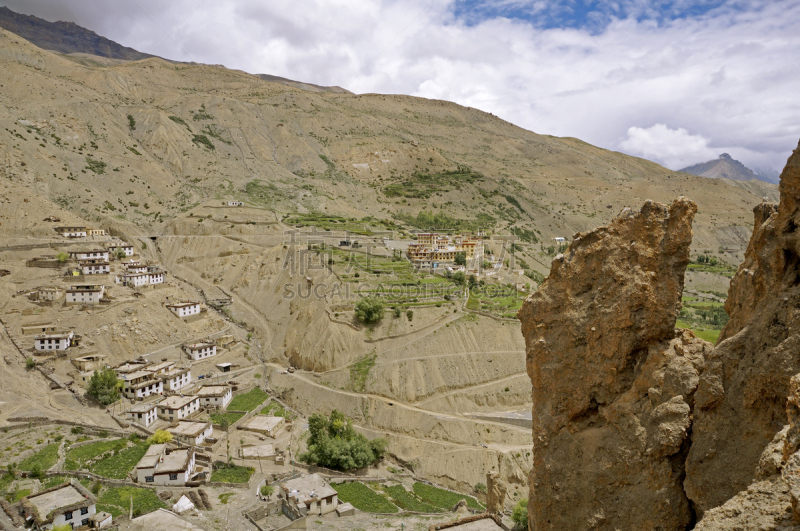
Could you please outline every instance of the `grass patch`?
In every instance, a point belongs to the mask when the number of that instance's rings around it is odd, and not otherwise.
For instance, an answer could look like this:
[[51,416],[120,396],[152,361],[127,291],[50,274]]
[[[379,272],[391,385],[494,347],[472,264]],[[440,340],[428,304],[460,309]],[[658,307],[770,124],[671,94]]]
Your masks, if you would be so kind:
[[110,441],[101,441],[67,450],[64,470],[80,470],[84,463],[108,451],[121,450],[127,447],[128,439],[118,439]]
[[227,419],[229,426],[236,422],[246,414],[242,412],[226,412],[224,413],[218,413],[210,414],[210,419],[212,423],[219,425],[223,424],[223,419]]
[[271,416],[279,416],[285,418],[289,416],[289,415],[282,405],[277,402],[273,400],[261,411],[260,415]]
[[85,168],[97,174],[105,174],[105,169],[107,165],[105,162],[95,159],[90,156],[87,156],[86,159],[87,164]]
[[161,508],[166,508],[166,506],[157,496],[155,490],[136,488],[138,487],[112,487],[107,490],[99,497],[97,505],[97,512],[104,511],[111,513],[115,519],[124,514],[128,514],[131,502],[131,497],[133,500],[133,509],[134,517],[149,513]]
[[61,443],[52,443],[45,446],[35,453],[19,463],[18,469],[21,471],[31,471],[37,464],[41,471],[45,471],[54,466],[58,459],[58,449]]
[[244,467],[235,465],[225,468],[214,470],[211,477],[211,482],[242,483],[247,483],[252,475],[255,471],[255,469],[251,467]]
[[375,364],[377,356],[376,354],[372,354],[360,359],[350,367],[350,389],[356,392],[364,392],[366,387],[366,383],[369,373]]
[[413,483],[413,491],[420,499],[432,505],[443,509],[450,510],[461,500],[465,499],[469,508],[480,510],[484,508],[476,499],[470,496],[456,493],[418,482]]
[[42,481],[42,490],[48,489],[59,485],[69,481],[69,478],[65,476],[52,476],[54,477],[49,477]]
[[114,479],[125,479],[133,468],[145,454],[149,446],[147,443],[142,443],[135,446],[120,451],[115,455],[101,459],[90,467],[90,471],[101,476]]
[[235,411],[251,411],[263,403],[270,396],[260,388],[256,387],[247,393],[239,395],[233,398],[229,404],[228,409]]
[[399,509],[384,495],[380,494],[363,484],[358,482],[349,482],[351,483],[333,484],[330,485],[337,491],[340,500],[351,503],[356,508],[364,512],[375,513],[396,513]]
[[169,119],[176,123],[185,127],[191,132],[191,129],[187,123],[181,118],[177,116],[169,116]]
[[230,493],[224,493],[219,495],[219,500],[221,504],[227,504],[229,500],[229,498],[233,496],[236,493],[232,492],[228,492]]
[[426,503],[422,501],[415,495],[409,492],[401,484],[384,488],[389,495],[394,503],[403,509],[410,511],[431,513],[436,512],[442,512],[443,509]]
[[205,147],[210,150],[215,150],[215,146],[207,136],[202,134],[193,134],[192,142],[198,145]]
[[425,174],[418,172],[413,173],[412,176],[396,183],[391,184],[383,188],[384,195],[389,198],[400,197],[422,199],[428,199],[435,193],[447,192],[454,189],[460,189],[467,184],[478,182],[484,179],[483,175],[472,171],[465,167],[460,167],[458,171],[430,174]]
[[13,503],[19,502],[23,498],[31,494],[31,489],[21,489],[14,491],[10,492],[7,498]]

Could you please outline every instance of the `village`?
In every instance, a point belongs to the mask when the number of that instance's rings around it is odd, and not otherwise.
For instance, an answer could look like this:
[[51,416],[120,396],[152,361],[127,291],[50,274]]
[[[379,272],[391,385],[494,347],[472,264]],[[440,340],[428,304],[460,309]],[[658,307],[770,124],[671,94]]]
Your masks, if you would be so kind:
[[[158,263],[143,258],[133,244],[86,226],[54,226],[54,231],[63,242],[51,247],[56,254],[40,253],[42,246],[26,248],[25,267],[36,273],[6,306],[3,324],[29,370],[40,372],[62,401],[102,411],[107,419],[99,425],[84,418],[53,420],[30,411],[10,416],[0,438],[0,465],[8,470],[1,480],[10,495],[1,501],[0,526],[39,529],[70,528],[169,529],[338,529],[371,528],[378,513],[387,527],[481,531],[510,528],[502,521],[503,498],[484,501],[434,486],[399,463],[383,460],[366,469],[346,474],[297,461],[308,434],[308,419],[288,406],[270,386],[270,374],[286,373],[286,368],[258,360],[249,333],[225,318],[226,300],[209,301],[195,295]],[[395,242],[376,240],[392,255],[401,252],[415,270],[496,274],[503,261],[485,253],[481,237],[420,232],[413,241]],[[140,315],[134,308],[155,304],[161,309],[155,320],[170,319],[169,345],[153,340],[154,350],[142,350],[140,341],[129,341],[126,335],[143,336],[147,324],[134,317],[126,331],[102,317],[105,313],[126,316]],[[90,391],[99,374],[111,375],[120,397],[103,406]],[[338,248],[360,248],[357,238],[339,240]],[[486,480],[492,493],[502,490],[491,473]],[[120,355],[119,340],[132,355]],[[5,364],[16,363],[12,356],[5,355]]]

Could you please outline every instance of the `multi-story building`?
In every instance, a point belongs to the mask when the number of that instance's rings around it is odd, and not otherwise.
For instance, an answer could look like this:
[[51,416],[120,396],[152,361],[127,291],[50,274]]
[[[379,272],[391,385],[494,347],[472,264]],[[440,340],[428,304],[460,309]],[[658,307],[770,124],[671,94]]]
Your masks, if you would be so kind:
[[149,276],[147,272],[135,273],[125,272],[121,277],[117,277],[117,282],[125,286],[129,287],[136,288],[149,284]]
[[154,485],[185,485],[190,479],[195,469],[195,454],[194,449],[180,449],[168,451],[165,444],[153,444],[148,449],[146,453],[136,466],[137,482]]
[[124,242],[108,242],[106,245],[106,249],[111,252],[116,253],[117,250],[123,250],[126,256],[134,256],[134,249],[133,245],[128,244]]
[[149,365],[141,370],[151,373],[152,377],[159,377],[173,369],[175,362],[165,361],[158,363]]
[[174,393],[185,387],[190,385],[192,381],[191,371],[190,368],[173,368],[159,376],[163,382],[164,391]]
[[32,529],[37,530],[51,529],[56,526],[70,525],[74,528],[88,526],[90,517],[96,513],[96,498],[85,488],[76,481],[71,481],[39,492],[23,498],[20,503],[25,520],[32,524]]
[[99,304],[105,294],[105,285],[74,285],[66,290],[66,304]]
[[191,316],[199,314],[201,310],[199,302],[185,301],[186,302],[175,303],[166,305],[167,308],[178,316],[182,318]]
[[96,370],[99,370],[106,366],[107,356],[102,354],[93,354],[72,359],[71,362],[79,372],[92,372]]
[[215,344],[203,342],[191,344],[184,344],[182,348],[191,360],[196,361],[215,356],[217,352],[217,348]]
[[200,409],[200,399],[196,396],[179,396],[175,395],[167,398],[158,403],[158,416],[164,420],[173,421],[185,419]]
[[174,440],[179,443],[189,446],[198,446],[202,444],[206,438],[211,437],[213,432],[213,428],[211,422],[203,422],[181,421],[174,427],[168,428],[167,431],[173,434]]
[[79,265],[83,275],[102,274],[108,274],[110,271],[110,264],[107,260],[97,259],[92,259],[88,260],[80,260]]
[[287,501],[296,514],[298,513],[303,516],[312,515],[323,515],[334,511],[338,505],[338,494],[319,474],[312,474],[307,476],[287,481],[280,486]]
[[157,405],[154,403],[140,403],[132,406],[128,413],[132,421],[137,423],[145,427],[147,427],[156,421],[157,415]]
[[232,389],[226,385],[211,385],[207,386],[201,386],[199,390],[197,390],[195,394],[201,399],[201,406],[221,409],[225,409],[232,399]]
[[70,251],[69,254],[73,259],[79,260],[98,260],[109,261],[109,253],[107,250],[99,249],[90,249],[88,250]]
[[74,337],[74,333],[71,331],[67,332],[46,334],[42,334],[35,336],[35,341],[34,346],[36,351],[60,351],[68,349],[72,345],[72,341]]
[[60,226],[53,229],[61,236],[67,238],[87,237],[87,228],[79,226]]
[[127,374],[121,375],[120,378],[123,382],[122,395],[129,399],[142,399],[152,395],[159,395],[163,394],[163,382],[159,379],[154,378],[152,373],[146,370],[143,370]]
[[138,261],[131,260],[128,262],[124,262],[121,264],[125,272],[130,274],[141,273],[146,273],[148,268],[146,264],[142,264],[142,263]]
[[147,266],[148,283],[151,285],[163,284],[166,272],[158,266]]
[[417,241],[408,245],[407,254],[410,261],[421,267],[434,267],[439,262],[453,262],[457,254],[463,252],[467,261],[483,257],[484,249],[483,240],[479,237],[475,237],[467,235],[443,235],[436,233],[419,233],[417,237]]

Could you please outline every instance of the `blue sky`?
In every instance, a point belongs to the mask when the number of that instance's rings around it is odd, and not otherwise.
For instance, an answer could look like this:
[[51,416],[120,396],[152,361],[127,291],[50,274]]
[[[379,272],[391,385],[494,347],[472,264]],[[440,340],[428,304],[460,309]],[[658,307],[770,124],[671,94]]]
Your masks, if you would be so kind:
[[356,93],[393,93],[448,100],[487,111],[537,133],[576,137],[596,145],[653,160],[674,169],[709,160],[726,151],[752,168],[781,168],[800,137],[800,70],[796,66],[800,51],[800,3],[795,0],[701,0],[697,1],[593,0],[259,0],[0,0],[0,5],[51,20],[70,20],[127,46],[173,59],[223,65],[253,73],[268,73],[311,83],[342,86]]

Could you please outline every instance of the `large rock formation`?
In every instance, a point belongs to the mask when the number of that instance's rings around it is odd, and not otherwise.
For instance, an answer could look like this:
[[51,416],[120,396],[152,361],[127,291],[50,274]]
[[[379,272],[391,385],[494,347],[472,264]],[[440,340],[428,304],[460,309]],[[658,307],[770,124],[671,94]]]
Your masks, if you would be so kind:
[[695,503],[699,513],[724,503],[752,482],[763,451],[787,422],[785,406],[791,376],[800,371],[800,186],[800,150],[795,150],[781,176],[779,205],[763,204],[755,208],[755,228],[743,262],[732,282],[726,307],[731,319],[721,335],[722,341],[708,358],[708,367],[702,376],[694,413],[695,417],[693,440],[686,467],[687,475],[685,485],[688,496]]
[[638,213],[626,208],[609,226],[576,235],[567,252],[554,260],[550,274],[538,291],[528,298],[519,313],[527,348],[527,369],[533,384],[534,465],[530,475],[529,519],[531,529],[682,529],[693,522],[693,509],[683,490],[684,463],[697,387],[712,345],[674,327],[680,302],[692,235],[691,224],[697,206],[683,197],[668,206],[648,201]]

